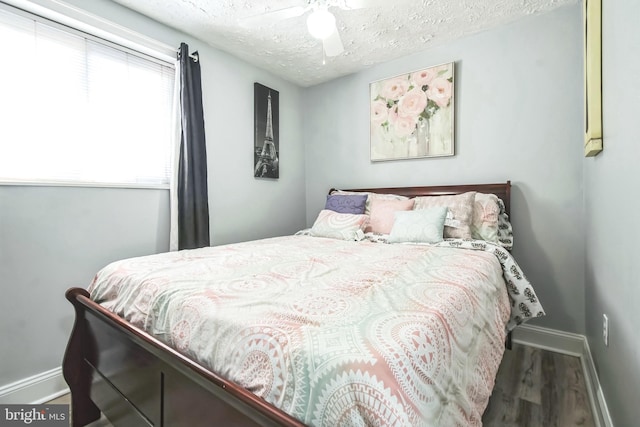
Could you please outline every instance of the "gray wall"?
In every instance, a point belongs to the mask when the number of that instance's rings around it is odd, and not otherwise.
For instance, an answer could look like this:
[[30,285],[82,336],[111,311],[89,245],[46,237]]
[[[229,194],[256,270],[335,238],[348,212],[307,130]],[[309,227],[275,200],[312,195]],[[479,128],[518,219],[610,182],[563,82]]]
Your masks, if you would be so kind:
[[[98,269],[116,259],[168,250],[169,204],[167,190],[10,186],[0,185],[0,285],[3,293],[0,302],[1,345],[0,350],[0,386],[59,366],[72,324],[72,308],[63,297],[69,286],[87,286]],[[200,53],[208,154],[212,245],[292,233],[305,226],[304,185],[304,147],[301,141],[302,128],[300,88],[266,72],[109,1],[101,0],[72,0],[67,2],[176,48],[184,41]],[[281,170],[279,181],[253,179],[253,84],[255,80],[280,92],[280,128]],[[46,5],[48,0],[34,0]]]
[[64,297],[65,290],[72,286],[87,287],[98,270],[108,263],[121,258],[148,254],[168,250],[168,191],[164,190],[58,187],[4,186],[0,187],[0,271],[2,295],[0,299],[0,322],[2,329],[0,352],[0,386],[59,366],[73,319],[73,309]]
[[[577,333],[584,333],[584,256],[582,170],[582,37],[580,4],[557,10],[377,66],[362,72],[304,90],[304,126],[307,166],[307,224],[312,224],[323,204],[326,192],[330,187],[393,186],[481,183],[513,181],[512,218],[515,237],[514,255],[533,284],[549,315],[531,323]],[[370,163],[369,158],[369,83],[381,79],[455,60],[456,110],[456,153],[455,157]]]
[[[584,178],[586,217],[586,329],[591,351],[614,423],[618,426],[637,426],[640,419],[640,336],[638,330],[640,326],[640,262],[638,217],[640,202],[638,196],[640,146],[638,136],[638,114],[640,110],[640,56],[640,30],[638,23],[640,4],[637,0],[603,1],[603,107],[604,151],[596,157],[584,160]],[[602,313],[608,314],[610,327],[609,347],[605,347],[602,338]]]

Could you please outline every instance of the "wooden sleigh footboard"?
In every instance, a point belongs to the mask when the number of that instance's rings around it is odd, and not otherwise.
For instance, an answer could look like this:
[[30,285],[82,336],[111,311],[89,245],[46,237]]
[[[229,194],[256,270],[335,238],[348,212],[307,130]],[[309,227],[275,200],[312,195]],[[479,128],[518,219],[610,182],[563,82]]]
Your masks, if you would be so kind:
[[76,316],[74,327],[66,349],[63,364],[63,375],[71,390],[72,414],[73,427],[83,426],[100,418],[102,411],[115,426],[209,426],[213,425],[254,426],[302,426],[305,425],[250,392],[204,368],[148,334],[103,308],[91,300],[87,291],[80,288],[70,288],[65,297],[74,305]]

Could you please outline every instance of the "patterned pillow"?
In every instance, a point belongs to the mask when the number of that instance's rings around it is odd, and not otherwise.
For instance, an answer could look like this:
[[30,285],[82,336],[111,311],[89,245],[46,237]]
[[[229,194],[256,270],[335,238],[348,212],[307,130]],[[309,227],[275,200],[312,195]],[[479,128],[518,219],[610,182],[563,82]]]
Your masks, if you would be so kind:
[[473,210],[476,192],[468,192],[463,194],[448,196],[433,196],[415,197],[416,200],[414,209],[425,209],[433,207],[448,207],[447,219],[445,219],[444,238],[471,238],[471,225],[473,214]]
[[349,195],[333,194],[327,196],[325,207],[326,209],[341,213],[356,214],[363,214],[365,211],[366,203],[368,196],[366,195]]
[[476,193],[471,226],[471,234],[472,238],[482,240],[493,243],[498,243],[498,220],[500,209],[498,202],[498,198],[495,194]]
[[331,210],[322,210],[319,214],[315,222],[310,231],[310,235],[316,237],[324,237],[345,240],[354,240],[358,241],[363,239],[364,235],[363,229],[368,222],[369,217],[366,215],[360,215],[339,213]]
[[500,212],[498,218],[498,243],[503,247],[508,250],[512,250],[513,246],[513,239],[512,226],[505,208],[504,203],[501,199],[498,199],[498,203],[500,208]]
[[406,211],[411,210],[414,206],[414,199],[400,200],[387,200],[376,198],[374,198],[371,203],[370,225],[365,230],[365,232],[369,232],[385,234],[389,234],[393,226],[395,219],[395,213],[398,211]]
[[365,214],[370,215],[371,209],[371,203],[373,199],[382,200],[408,200],[409,198],[404,196],[393,194],[382,194],[370,192],[355,192],[340,190],[336,190],[331,193],[333,194],[356,195],[366,195],[368,196],[365,207]]
[[443,207],[432,208],[408,211],[400,211],[395,213],[395,220],[388,239],[389,243],[411,242],[416,243],[437,243],[443,241],[444,222],[449,208]]

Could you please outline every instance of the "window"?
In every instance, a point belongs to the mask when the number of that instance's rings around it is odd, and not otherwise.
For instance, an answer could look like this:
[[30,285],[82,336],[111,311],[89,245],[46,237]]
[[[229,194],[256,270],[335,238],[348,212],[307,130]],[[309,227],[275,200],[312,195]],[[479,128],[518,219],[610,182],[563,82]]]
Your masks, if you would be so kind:
[[172,119],[175,66],[41,18],[13,12],[0,8],[0,98],[0,181],[10,182],[129,186],[168,186],[170,173],[173,117]]

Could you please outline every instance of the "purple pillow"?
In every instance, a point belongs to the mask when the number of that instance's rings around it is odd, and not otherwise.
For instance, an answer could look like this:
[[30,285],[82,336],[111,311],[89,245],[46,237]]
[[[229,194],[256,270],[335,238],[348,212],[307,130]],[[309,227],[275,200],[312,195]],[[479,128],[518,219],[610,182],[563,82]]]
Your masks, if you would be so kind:
[[328,195],[326,200],[325,209],[334,211],[339,213],[354,214],[361,215],[359,214],[364,214],[368,195],[338,195],[334,194],[332,195]]

